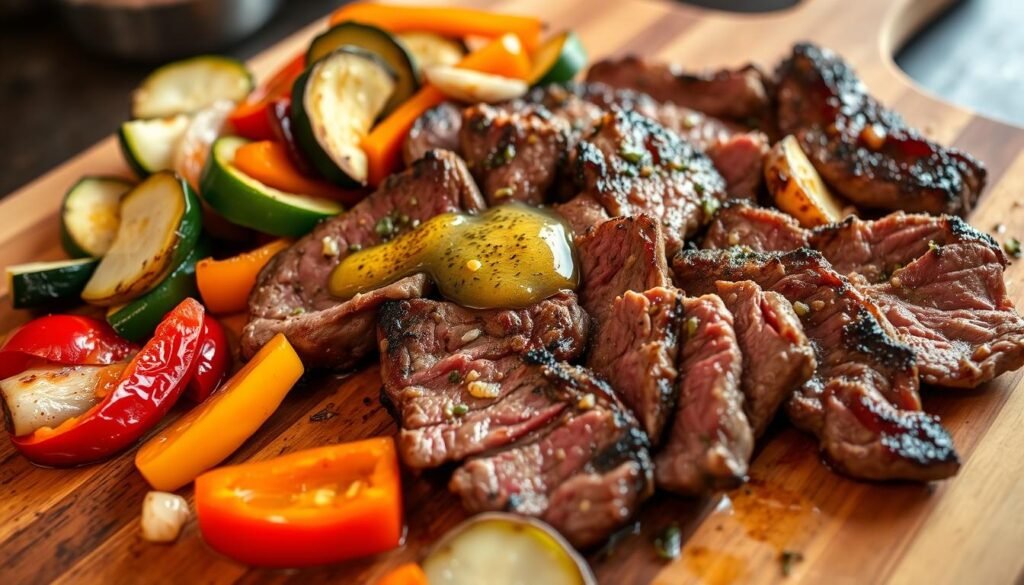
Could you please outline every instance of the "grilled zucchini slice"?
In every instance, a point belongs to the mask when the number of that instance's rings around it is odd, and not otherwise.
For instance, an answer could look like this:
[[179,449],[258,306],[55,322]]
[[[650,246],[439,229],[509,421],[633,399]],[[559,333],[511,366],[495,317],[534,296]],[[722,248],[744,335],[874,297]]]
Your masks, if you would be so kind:
[[86,258],[51,262],[39,262],[10,266],[6,270],[14,308],[38,308],[78,298],[100,261],[95,258]]
[[162,66],[151,73],[134,92],[132,98],[132,118],[155,118],[194,113],[224,99],[239,102],[253,90],[253,79],[245,64],[235,59],[222,56],[204,55],[179,61]]
[[407,32],[394,35],[397,39],[408,51],[412,56],[417,67],[421,70],[437,65],[454,66],[466,55],[466,49],[463,43],[434,33],[424,32]]
[[140,178],[144,178],[155,172],[172,169],[174,165],[174,158],[180,143],[190,124],[190,116],[183,114],[155,119],[134,120],[123,123],[118,132],[119,145],[126,162]]
[[133,183],[120,178],[110,177],[83,177],[66,194],[62,203],[61,218],[62,245],[67,253],[74,258],[102,257],[109,248],[116,233],[120,220],[119,212],[121,199],[132,188]]

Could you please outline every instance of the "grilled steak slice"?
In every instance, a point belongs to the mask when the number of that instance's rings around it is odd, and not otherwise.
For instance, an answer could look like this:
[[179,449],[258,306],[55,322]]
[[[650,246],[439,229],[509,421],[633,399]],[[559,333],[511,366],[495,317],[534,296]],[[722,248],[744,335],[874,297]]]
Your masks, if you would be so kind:
[[571,228],[576,237],[583,235],[590,229],[601,224],[609,219],[608,213],[591,195],[582,194],[563,204],[554,205],[553,209],[563,217]]
[[756,437],[762,435],[780,407],[791,394],[811,378],[816,368],[814,351],[790,302],[777,293],[763,290],[752,281],[725,282],[717,281],[714,288],[733,316],[735,330],[743,358],[741,386],[744,396],[744,411]]
[[[407,216],[412,220],[423,221],[443,212],[481,209],[483,201],[463,162],[449,151],[432,151],[403,173],[391,177],[375,192],[347,212],[320,224],[310,233],[273,258],[261,272],[249,300],[249,321],[243,330],[239,346],[244,357],[250,357],[277,333],[284,333],[308,367],[353,368],[374,351],[373,335],[377,307],[385,300],[422,296],[427,280],[422,276],[411,277],[343,302],[331,296],[327,289],[330,273],[353,245],[368,246],[382,242],[375,225],[385,217]],[[338,250],[337,255],[324,251]]]
[[766,128],[766,122],[771,118],[771,103],[765,75],[755,67],[751,65],[735,70],[724,70],[696,73],[686,73],[676,65],[651,62],[636,56],[627,56],[621,58],[604,60],[591,66],[586,77],[588,82],[599,82],[617,88],[626,88],[645,93],[660,102],[667,102],[702,112],[717,118],[739,121],[750,126]]
[[513,108],[479,104],[464,110],[460,137],[461,150],[490,205],[494,205],[510,200],[519,200],[535,205],[544,203],[558,171],[563,166],[570,138],[570,125],[565,119],[555,116],[543,106],[528,104]]
[[403,159],[407,166],[418,160],[432,150],[447,150],[453,152],[459,152],[460,147],[459,132],[462,125],[462,107],[452,102],[444,102],[434,107],[429,109],[416,119],[403,144]]
[[628,519],[653,490],[652,473],[647,438],[630,415],[617,401],[608,385],[583,368],[555,361],[551,355],[541,351],[529,353],[523,368],[539,371],[549,383],[545,392],[565,405],[565,410],[548,426],[533,433],[529,438],[505,449],[469,461],[453,473],[449,488],[460,495],[464,506],[471,512],[505,510],[541,518],[559,530],[574,546],[583,548],[601,541]]
[[682,493],[697,494],[713,489],[732,487],[745,479],[753,446],[753,434],[743,410],[743,398],[740,388],[742,359],[731,316],[720,298],[713,294],[684,300],[686,337],[682,348],[679,368],[681,379],[678,406],[665,445],[655,458],[656,468],[655,477],[659,487]]
[[620,398],[635,414],[650,438],[656,444],[675,405],[678,375],[679,333],[682,318],[681,295],[670,283],[663,238],[658,224],[645,215],[608,220],[576,239],[581,275],[581,300],[585,309],[594,319],[594,333],[586,365],[611,384]]
[[966,215],[973,207],[985,183],[986,171],[980,163],[965,153],[945,147],[925,138],[916,130],[908,127],[900,116],[877,102],[847,64],[833,52],[805,43],[794,46],[792,54],[778,69],[778,122],[783,133],[796,135],[812,163],[825,180],[842,195],[861,206],[885,209]]
[[670,255],[681,247],[685,238],[697,230],[705,216],[704,208],[709,207],[707,202],[725,199],[724,182],[707,157],[656,122],[635,112],[618,110],[605,114],[594,133],[578,144],[570,162],[574,166],[578,189],[598,201],[612,217],[634,215],[646,213],[661,223],[664,229],[667,251]]
[[809,246],[807,230],[803,229],[792,216],[772,209],[752,206],[744,202],[729,202],[719,209],[710,224],[702,242],[702,247],[708,249],[725,249],[737,246],[760,252],[778,251],[785,252]]
[[734,135],[708,146],[705,151],[726,182],[728,195],[732,199],[755,199],[764,180],[763,171],[763,161],[770,149],[767,137],[758,131]]
[[886,281],[897,270],[928,252],[932,247],[964,242],[976,242],[992,249],[1002,266],[1006,265],[1005,255],[991,236],[977,230],[958,217],[952,216],[934,216],[897,212],[875,221],[864,221],[852,216],[839,223],[820,227],[811,232],[810,245],[820,251],[839,273],[846,275],[856,273],[871,283]]
[[378,330],[384,397],[400,420],[399,448],[405,462],[413,468],[432,467],[506,444],[545,424],[564,409],[563,403],[552,400],[543,390],[549,385],[538,371],[520,367],[520,354],[534,348],[546,348],[559,359],[570,360],[583,353],[590,323],[572,293],[564,292],[527,308],[516,310],[472,310],[451,303],[421,299],[386,303],[381,308]]
[[784,254],[751,253],[735,249],[727,251],[715,250],[685,251],[674,257],[673,266],[678,283],[689,292],[713,291],[717,280],[752,280],[767,290],[777,292],[794,304],[809,339],[814,343],[818,367],[816,374],[787,405],[788,414],[796,425],[816,435],[825,454],[832,464],[849,475],[867,479],[896,479],[933,480],[955,474],[959,464],[952,440],[936,419],[920,411],[916,358],[912,349],[898,341],[898,334],[873,302],[832,269],[819,253],[804,249]]

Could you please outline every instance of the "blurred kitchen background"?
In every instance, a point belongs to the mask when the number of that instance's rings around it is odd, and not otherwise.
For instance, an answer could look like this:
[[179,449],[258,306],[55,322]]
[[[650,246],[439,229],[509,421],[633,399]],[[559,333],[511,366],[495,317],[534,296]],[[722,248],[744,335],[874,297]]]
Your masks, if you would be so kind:
[[[0,161],[0,196],[12,191],[111,133],[127,114],[130,92],[167,50],[175,54],[193,47],[207,51],[215,50],[246,60],[344,2],[337,0],[148,0],[160,7],[146,18],[131,18],[129,6],[147,0],[0,0]],[[1024,4],[1024,0],[962,0],[902,50],[897,59],[899,65],[930,92],[998,119],[1024,126]],[[689,4],[747,12],[775,10],[794,4],[794,0],[687,0]],[[103,12],[97,5],[121,6],[122,14]],[[199,13],[206,26],[196,29],[193,18]]]

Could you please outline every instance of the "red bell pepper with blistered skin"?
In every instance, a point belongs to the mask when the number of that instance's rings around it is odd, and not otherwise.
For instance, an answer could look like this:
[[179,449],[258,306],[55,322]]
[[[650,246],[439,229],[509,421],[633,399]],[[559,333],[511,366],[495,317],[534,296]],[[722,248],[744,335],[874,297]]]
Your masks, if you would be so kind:
[[0,349],[0,379],[4,379],[22,372],[34,362],[40,360],[63,365],[107,365],[121,361],[137,349],[136,345],[120,337],[106,322],[78,315],[50,315],[33,320],[13,332]]
[[400,474],[394,442],[389,436],[305,450],[264,461],[214,469],[195,479],[195,504],[203,539],[215,550],[242,563],[271,567],[299,567],[336,562],[389,550],[400,544],[403,531]]
[[217,388],[224,379],[230,369],[232,361],[230,348],[224,328],[212,315],[205,314],[199,349],[197,353],[192,373],[186,391],[186,397],[195,402],[202,402]]
[[252,140],[270,140],[275,137],[270,117],[270,106],[276,100],[285,96],[290,96],[293,84],[305,68],[305,54],[301,54],[286,64],[264,83],[250,94],[229,116],[229,121],[239,135]]
[[192,372],[202,333],[205,310],[199,302],[189,297],[171,311],[158,326],[152,338],[128,364],[114,388],[95,406],[81,416],[71,418],[55,428],[44,427],[30,434],[12,438],[13,445],[25,456],[36,463],[55,466],[76,465],[100,460],[126,448],[162,419],[183,392]]

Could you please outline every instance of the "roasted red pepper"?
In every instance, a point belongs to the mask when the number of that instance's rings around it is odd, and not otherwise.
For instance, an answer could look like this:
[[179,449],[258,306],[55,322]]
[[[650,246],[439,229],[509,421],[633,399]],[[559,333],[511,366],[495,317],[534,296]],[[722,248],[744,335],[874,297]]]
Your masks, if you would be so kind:
[[297,567],[334,562],[389,550],[400,544],[402,533],[402,506],[399,466],[393,440],[389,436],[307,450],[264,461],[215,469],[199,476],[195,482],[195,504],[203,539],[214,549],[236,560],[253,565],[276,567]]
[[28,435],[12,438],[13,445],[29,459],[40,464],[57,466],[74,465],[95,461],[111,455],[127,447],[158,422],[182,394],[192,372],[203,329],[205,310],[199,302],[189,297],[171,311],[157,327],[153,337],[135,356],[125,369],[116,385],[98,404],[82,415],[67,420],[55,428],[44,427]]
[[229,120],[238,134],[252,140],[269,140],[274,139],[274,132],[272,127],[269,108],[273,101],[284,96],[289,96],[295,81],[303,71],[305,67],[305,54],[300,54],[276,73],[263,84],[251,93],[230,115]]
[[186,390],[186,397],[196,402],[202,402],[217,388],[224,379],[230,368],[232,360],[230,348],[224,328],[212,315],[205,314],[200,344],[194,364],[193,371]]
[[0,379],[7,378],[27,369],[32,363],[40,360],[63,365],[106,365],[121,361],[138,348],[134,344],[120,337],[106,322],[78,315],[52,315],[33,320],[14,331],[0,349]]

